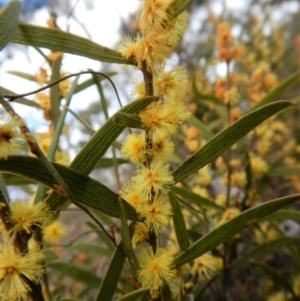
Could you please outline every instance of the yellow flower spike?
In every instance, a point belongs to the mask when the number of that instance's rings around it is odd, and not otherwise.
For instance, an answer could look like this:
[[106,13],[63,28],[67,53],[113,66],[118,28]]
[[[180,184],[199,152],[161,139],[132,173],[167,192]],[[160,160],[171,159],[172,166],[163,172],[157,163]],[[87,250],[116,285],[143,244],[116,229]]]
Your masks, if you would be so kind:
[[14,248],[12,240],[7,242],[0,244],[0,292],[0,296],[4,298],[3,300],[14,300],[19,298],[23,300],[28,300],[27,295],[30,288],[23,278],[22,275],[28,279],[36,284],[40,282],[44,271],[44,267],[43,263],[45,259],[45,256],[42,250],[39,249],[28,253],[24,255],[19,254]]
[[154,27],[162,29],[168,20],[169,17],[167,11],[169,7],[174,1],[175,0],[146,0],[141,2],[141,4],[137,12],[137,17],[139,20],[139,27],[142,33],[145,33]]
[[124,158],[128,158],[131,162],[136,163],[142,163],[146,161],[147,157],[147,155],[149,152],[146,148],[146,146],[145,133],[143,132],[139,134],[128,134],[121,148],[121,152]]
[[26,144],[24,138],[22,134],[19,130],[20,123],[17,119],[11,118],[5,118],[1,121],[0,126],[0,158],[8,159],[7,158],[7,156],[12,154],[16,154],[25,148]]
[[167,196],[163,194],[162,194],[158,197],[155,196],[154,201],[150,204],[145,205],[139,210],[139,214],[144,218],[145,218],[145,223],[149,230],[153,232],[158,233],[158,232],[162,226],[165,226],[169,224],[169,220],[172,213],[172,209],[171,205],[168,200]]
[[146,128],[153,132],[157,131],[161,134],[170,135],[176,132],[178,127],[185,121],[187,121],[191,115],[189,111],[188,112],[185,105],[182,101],[178,102],[176,101],[171,101],[167,103],[161,103],[155,102],[150,105],[139,114],[140,118],[141,118],[142,122]]
[[138,274],[139,281],[143,287],[149,287],[154,290],[160,288],[164,283],[169,281],[174,274],[172,270],[173,266],[173,258],[170,253],[160,247],[155,254],[150,250],[143,249],[138,257],[140,264],[141,269]]
[[165,115],[164,104],[157,102],[153,102],[140,113],[139,115],[141,119],[144,126],[153,133],[153,132],[157,131],[160,135],[169,135],[175,133],[177,128],[175,124],[171,124],[166,121],[165,119]]
[[14,224],[14,226],[11,231],[13,232],[26,231],[26,233],[32,233],[32,226],[40,226],[44,225],[49,222],[52,213],[46,202],[41,202],[34,204],[18,199],[13,202],[10,205],[11,212],[11,216],[9,217],[10,221]]
[[147,33],[144,37],[140,36],[137,37],[136,59],[138,64],[138,68],[143,68],[143,63],[146,62],[148,70],[152,72],[162,69],[164,66],[165,59],[170,56],[173,49],[175,46],[169,43],[170,37],[169,31],[153,29]]
[[194,264],[191,270],[191,274],[194,275],[198,275],[199,279],[202,280],[209,279],[216,269],[215,264],[215,260],[213,256],[211,254],[207,253],[203,255],[194,260]]
[[170,188],[174,183],[173,178],[169,171],[169,166],[162,161],[158,160],[157,161],[153,161],[149,167],[141,166],[141,168],[137,170],[137,175],[132,178],[135,186],[136,191],[141,195],[145,197],[150,197],[153,192],[158,193],[167,193]]
[[61,237],[62,238],[66,234],[66,230],[65,225],[61,222],[56,220],[47,226],[43,228],[43,240],[47,243],[51,244],[53,243],[57,243]]

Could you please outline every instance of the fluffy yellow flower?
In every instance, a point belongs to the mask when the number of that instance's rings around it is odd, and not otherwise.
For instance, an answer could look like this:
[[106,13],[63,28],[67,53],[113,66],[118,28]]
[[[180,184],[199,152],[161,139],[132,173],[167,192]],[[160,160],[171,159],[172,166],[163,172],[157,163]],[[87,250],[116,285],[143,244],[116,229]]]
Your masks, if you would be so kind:
[[268,166],[267,162],[260,157],[259,156],[251,155],[250,158],[251,165],[251,169],[254,175],[261,176],[268,170]]
[[138,68],[143,68],[143,63],[146,62],[147,64],[148,71],[152,72],[162,69],[164,64],[165,59],[170,56],[174,46],[169,43],[170,35],[168,31],[155,28],[150,31],[144,36],[138,36],[136,41],[137,45],[135,56],[136,54],[136,59],[138,64]]
[[136,191],[142,195],[146,197],[150,197],[153,191],[157,193],[166,193],[174,183],[173,178],[169,171],[169,166],[162,161],[152,161],[149,168],[143,166],[137,171],[137,175],[134,177],[132,179],[134,183]]
[[148,229],[156,233],[158,233],[158,232],[162,226],[164,226],[168,225],[170,217],[172,213],[172,208],[169,202],[167,197],[163,194],[160,194],[157,198],[155,195],[154,201],[150,204],[145,205],[139,210],[139,214],[144,218],[145,218],[145,224],[147,225]]
[[137,222],[135,226],[134,235],[133,233],[132,242],[135,244],[144,241],[148,236],[148,230],[145,224],[141,222]]
[[19,152],[23,149],[26,144],[25,143],[23,136],[20,132],[18,128],[21,124],[18,120],[13,118],[9,118],[9,119],[4,117],[0,124],[0,158],[8,159],[7,158],[7,156],[11,154],[15,154]]
[[19,298],[23,300],[28,300],[27,294],[30,289],[28,285],[25,281],[23,277],[24,276],[28,279],[36,284],[40,282],[44,271],[43,263],[45,259],[45,256],[41,249],[23,255],[19,254],[14,248],[12,241],[0,244],[0,294],[1,300],[15,300]]
[[135,59],[136,57],[137,46],[138,46],[136,39],[132,38],[133,37],[126,36],[117,47],[117,51],[121,53],[123,57],[127,58],[128,59]]
[[208,253],[205,254],[201,256],[196,259],[195,258],[194,264],[191,270],[191,274],[194,275],[198,275],[198,276],[200,280],[204,280],[211,277],[211,276],[215,271],[216,269],[215,264],[215,260],[213,256]]
[[197,174],[196,182],[201,186],[208,186],[210,183],[212,179],[210,172],[210,169],[208,165],[206,166],[205,166],[198,171]]
[[163,97],[166,102],[170,99],[180,99],[187,93],[189,84],[187,75],[185,73],[183,67],[179,66],[169,68],[168,70],[163,69],[159,72],[155,81],[154,82],[154,88],[156,92],[159,97]]
[[160,160],[165,161],[169,159],[171,154],[174,152],[174,143],[163,134],[159,133],[154,133],[152,140],[152,148],[153,158],[156,159]]
[[166,112],[164,107],[165,107],[163,103],[156,102],[152,102],[149,106],[144,109],[139,115],[144,126],[146,128],[152,132],[157,132],[161,135],[169,135],[175,133],[177,128],[176,124],[170,123],[166,120]]
[[139,134],[128,134],[121,148],[121,152],[124,158],[128,158],[131,162],[136,163],[142,163],[146,161],[147,157],[148,151],[146,148],[146,144],[145,133],[143,132]]
[[123,185],[122,189],[120,192],[121,197],[123,198],[132,206],[138,211],[140,207],[140,206],[144,205],[148,201],[147,197],[143,196],[141,193],[136,190],[136,185],[131,180]]
[[144,33],[150,29],[154,27],[162,29],[165,24],[168,20],[169,17],[167,11],[169,7],[174,1],[175,0],[144,0],[146,1],[142,1],[137,13],[137,17],[139,18],[139,26],[140,30]]
[[142,81],[134,80],[133,83],[133,88],[130,92],[131,95],[138,98],[146,96],[145,95],[145,85],[144,81]]
[[150,250],[143,249],[138,257],[140,264],[140,270],[138,274],[139,281],[143,287],[149,287],[155,289],[157,289],[163,285],[163,283],[169,281],[173,274],[171,270],[173,266],[173,258],[170,253],[160,247],[155,254]]
[[183,102],[173,102],[164,103],[154,102],[141,112],[139,115],[145,127],[153,132],[157,131],[161,134],[169,135],[175,133],[177,129],[183,122],[188,120],[190,116],[190,112],[188,112]]
[[32,226],[41,226],[47,223],[51,217],[51,211],[46,202],[41,202],[35,204],[31,203],[18,199],[12,202],[10,206],[11,212],[10,221],[15,225],[12,229],[13,232],[25,231],[28,233],[32,233]]
[[43,240],[47,243],[54,243],[58,242],[61,237],[62,237],[66,234],[66,230],[65,225],[61,222],[56,220],[49,225],[43,228]]

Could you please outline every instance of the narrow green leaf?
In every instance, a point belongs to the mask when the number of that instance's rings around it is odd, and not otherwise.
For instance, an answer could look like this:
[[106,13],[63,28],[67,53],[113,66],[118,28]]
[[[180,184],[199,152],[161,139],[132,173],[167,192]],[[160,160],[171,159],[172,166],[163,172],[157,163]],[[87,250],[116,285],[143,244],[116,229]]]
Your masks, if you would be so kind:
[[222,209],[221,207],[212,201],[194,193],[189,189],[178,187],[174,186],[173,188],[172,186],[172,191],[176,194],[177,194],[189,200],[194,203],[200,207],[206,206],[207,207],[212,207],[218,209]]
[[2,176],[4,180],[6,185],[13,185],[15,186],[22,185],[20,186],[24,185],[35,184],[35,181],[24,176],[20,176],[11,174],[2,174]]
[[[56,127],[60,114],[60,102],[61,100],[59,90],[59,84],[57,84],[50,87],[51,112],[51,118],[55,126]],[[54,82],[60,79],[60,72],[62,60],[62,56],[57,58],[56,59],[53,63],[51,73],[51,82]]]
[[101,278],[100,278],[93,273],[92,273],[72,264],[68,263],[59,262],[55,262],[48,265],[47,267],[58,271],[70,277],[79,282],[83,283],[88,286],[92,288],[98,288],[101,282]]
[[214,95],[210,94],[205,94],[200,92],[197,87],[195,79],[195,77],[193,77],[192,82],[192,87],[194,94],[201,100],[206,100],[214,102],[218,104],[222,104],[223,103],[222,100]]
[[111,301],[115,292],[123,267],[125,262],[126,256],[123,246],[122,239],[119,244],[115,249],[108,267],[107,268],[99,289],[97,296],[96,301]]
[[173,222],[177,239],[181,251],[183,251],[189,247],[190,245],[189,238],[184,219],[181,209],[176,196],[171,192],[170,191],[169,196],[170,202],[172,206],[173,212]]
[[276,113],[293,105],[289,102],[283,101],[269,104],[247,114],[216,135],[211,140],[192,156],[176,169],[173,173],[173,175],[175,182],[181,181],[190,175],[211,162],[226,150],[261,123]]
[[37,81],[35,76],[31,75],[33,74],[17,71],[5,71],[9,74],[14,75],[21,78],[31,81],[35,81],[35,82]]
[[27,24],[19,21],[15,34],[11,40],[11,42],[38,47],[48,48],[49,49],[77,55],[101,61],[105,62],[114,63],[135,65],[135,62],[125,59],[121,54],[116,51],[95,43],[85,38],[61,30]]
[[211,139],[214,135],[212,131],[200,120],[195,116],[193,114],[190,119],[191,124],[199,129],[200,133],[200,135],[204,137],[206,140]]
[[68,250],[76,250],[81,251],[87,253],[94,253],[102,256],[103,255],[111,255],[111,251],[104,247],[98,244],[92,243],[76,243],[69,246],[65,248]]
[[201,297],[203,293],[217,278],[221,276],[218,272],[217,274],[214,275],[207,281],[195,292],[194,297],[194,301],[200,301],[202,300]]
[[178,255],[175,259],[176,268],[202,255],[221,244],[227,241],[236,234],[238,233],[258,220],[278,210],[299,200],[300,200],[300,194],[296,194],[290,196],[277,199],[267,202],[259,206],[250,209],[243,212],[239,215],[235,217],[227,222],[221,225],[197,241],[187,249]]
[[141,298],[146,295],[146,294],[149,290],[149,288],[141,288],[127,294],[122,297],[117,299],[116,301],[138,301],[142,300]]
[[176,0],[171,6],[171,8],[172,16],[175,17],[177,16],[185,10],[194,0]]
[[131,128],[136,128],[141,129],[142,127],[142,122],[140,117],[136,114],[129,114],[121,112],[118,112],[112,116],[113,121],[117,124],[120,125]]
[[250,260],[256,258],[258,259],[263,257],[264,255],[269,254],[273,252],[276,252],[284,246],[289,246],[287,245],[296,243],[300,244],[300,238],[296,237],[282,237],[275,240],[272,240],[265,243],[259,245],[253,249],[248,252],[247,254],[240,258],[234,261],[231,265],[232,268],[235,268],[245,264],[249,263]]
[[61,301],[83,301],[81,299],[73,298],[69,298],[60,300]]
[[300,175],[300,168],[298,167],[276,167],[272,168],[272,167],[268,170],[267,175],[274,177],[272,176],[283,176],[296,175]]
[[[76,201],[91,208],[102,212],[108,215],[120,218],[120,208],[117,195],[104,185],[99,182],[68,167],[59,164],[53,163],[55,168],[68,186]],[[11,156],[6,159],[8,160],[0,159],[0,171],[21,175],[28,177],[51,188],[55,188],[56,181],[55,180],[48,170],[39,159],[33,157],[17,156]],[[135,211],[128,203],[124,201],[124,205],[127,217],[130,219],[137,220],[137,215]],[[62,204],[56,203],[49,206],[54,210],[56,209]],[[59,198],[63,203],[68,200],[62,196]],[[52,193],[56,195],[58,193],[54,192]]]
[[0,50],[2,50],[5,46],[13,37],[17,28],[18,21],[22,8],[21,2],[19,1],[11,0],[1,9],[0,10]]
[[92,77],[96,86],[100,97],[100,101],[102,109],[103,112],[106,120],[110,119],[109,118],[108,107],[107,101],[104,94],[102,85],[100,81],[99,81],[95,75],[96,74],[92,74]]
[[[113,167],[114,165],[114,159],[112,158],[101,158],[95,166],[95,168],[106,168]],[[125,159],[120,158],[116,158],[116,164],[120,165],[123,164],[128,164],[131,162]]]
[[252,107],[251,111],[255,110],[275,100],[276,97],[293,83],[297,81],[300,77],[300,72],[297,72],[289,77],[284,81],[276,87],[270,92],[262,99]]
[[[55,114],[58,114],[57,119],[55,125],[56,125],[53,137],[52,138],[51,144],[48,150],[47,156],[49,160],[53,160],[59,143],[59,139],[63,131],[63,128],[65,123],[65,119],[68,111],[66,107],[70,106],[71,101],[73,97],[75,89],[76,89],[79,78],[79,74],[78,76],[76,76],[72,83],[67,95],[65,98],[65,106],[66,106],[60,114],[59,105],[60,100],[59,98],[54,101],[58,101],[57,106],[57,110],[59,111]],[[51,100],[51,105],[53,105],[52,98]],[[57,79],[53,78],[52,81],[56,80]],[[55,61],[54,66],[55,64],[58,61]],[[60,67],[60,62],[58,62],[58,63]],[[58,78],[60,74],[58,72]],[[57,94],[58,97],[60,95],[59,94]],[[57,91],[57,93],[59,93],[59,91]],[[54,94],[54,98],[56,97]],[[56,91],[54,93],[56,94]]]
[[300,212],[297,210],[291,210],[285,209],[287,210],[281,210],[276,212],[265,218],[267,220],[271,220],[282,221],[287,219],[291,219],[296,221],[300,221]]
[[287,290],[291,292],[293,296],[297,298],[290,283],[286,277],[283,274],[272,267],[260,261],[252,260],[251,259],[251,263],[261,268],[262,269],[274,279],[277,281],[275,282],[281,285]]
[[[115,124],[110,117],[106,122],[92,137],[87,143],[80,151],[75,158],[71,164],[70,167],[75,170],[80,171],[80,173],[87,175],[92,171],[97,163],[111,145],[114,142],[124,129],[124,127]],[[134,101],[129,104],[121,109],[120,111],[131,114],[140,112],[142,109],[152,102],[153,97],[146,97]],[[48,198],[49,205],[53,208],[57,208],[63,205],[67,201],[57,194],[53,194]],[[129,217],[128,213],[126,212],[128,217]]]
[[[40,105],[34,101],[24,98],[19,98],[14,100],[14,103],[17,103],[40,109],[41,109]],[[0,86],[0,94],[7,94],[14,95],[17,94],[5,88]]]

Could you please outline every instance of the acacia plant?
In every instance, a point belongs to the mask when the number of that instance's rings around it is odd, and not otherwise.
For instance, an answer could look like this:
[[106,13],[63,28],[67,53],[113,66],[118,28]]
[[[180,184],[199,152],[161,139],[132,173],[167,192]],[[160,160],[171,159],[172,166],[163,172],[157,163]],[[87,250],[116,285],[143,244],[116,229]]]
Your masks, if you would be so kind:
[[[227,76],[216,78],[213,90],[200,67],[191,77],[182,65],[176,65],[169,59],[186,30],[189,14],[185,11],[192,0],[142,0],[136,15],[138,33],[134,36],[125,36],[114,50],[59,29],[52,14],[46,28],[18,22],[21,6],[20,1],[12,0],[0,11],[1,49],[9,42],[36,47],[47,63],[47,70],[42,67],[36,75],[14,72],[19,76],[36,81],[41,86],[37,90],[18,94],[1,87],[0,103],[5,111],[0,127],[0,209],[1,231],[0,254],[0,300],[100,300],[233,300],[243,300],[243,289],[256,287],[255,300],[272,297],[273,289],[263,290],[253,279],[247,280],[251,265],[259,266],[264,271],[256,277],[266,280],[269,274],[281,285],[282,300],[300,299],[299,280],[299,263],[295,264],[295,270],[289,270],[289,280],[282,277],[275,267],[254,260],[260,255],[272,255],[273,250],[284,243],[290,247],[281,253],[297,262],[300,239],[286,236],[272,220],[286,216],[299,218],[296,210],[280,210],[299,201],[300,194],[288,194],[291,190],[285,188],[274,194],[261,191],[272,174],[267,172],[292,161],[290,147],[270,158],[263,158],[275,147],[279,148],[288,132],[281,121],[275,119],[278,112],[285,118],[293,114],[294,106],[291,101],[278,101],[278,95],[299,79],[299,72],[280,82],[267,64],[246,61],[247,48],[234,39],[228,22],[209,16],[215,32],[213,61],[225,62]],[[63,53],[69,53],[104,62],[126,65],[129,70],[140,70],[141,78],[131,83],[133,100],[109,117],[101,82],[106,80],[113,86],[117,102],[121,102],[118,91],[109,74],[92,70],[69,74],[62,70]],[[89,220],[88,225],[99,236],[85,243],[72,243],[68,247],[57,249],[57,237],[67,231],[57,219],[62,211],[71,205],[86,214]],[[72,110],[72,96],[92,85],[97,85],[106,122],[96,132]],[[66,134],[65,116],[68,112],[83,123],[93,134],[71,161],[59,145],[60,137]],[[31,133],[20,113],[13,109],[13,102],[38,108],[49,125],[48,132]],[[102,164],[115,169],[110,181],[116,184],[114,191],[88,175]],[[10,200],[6,185],[25,185],[34,187],[30,200]],[[75,250],[85,253],[93,252],[92,260],[84,256],[79,267],[61,254],[62,249],[70,253]],[[131,164],[135,168],[127,181],[123,181],[119,171],[119,164]],[[73,278],[72,289],[65,279],[57,281],[56,276],[64,274]],[[92,79],[79,83],[80,74],[90,74]],[[233,70],[233,67],[251,75],[251,80]],[[275,65],[282,54],[279,50],[272,58]],[[112,149],[113,158],[103,158],[109,148]],[[266,239],[271,237],[270,228],[276,233],[273,240]],[[40,48],[52,50],[46,56]],[[248,284],[242,285],[239,280],[244,278]],[[34,100],[28,99],[33,94]]]

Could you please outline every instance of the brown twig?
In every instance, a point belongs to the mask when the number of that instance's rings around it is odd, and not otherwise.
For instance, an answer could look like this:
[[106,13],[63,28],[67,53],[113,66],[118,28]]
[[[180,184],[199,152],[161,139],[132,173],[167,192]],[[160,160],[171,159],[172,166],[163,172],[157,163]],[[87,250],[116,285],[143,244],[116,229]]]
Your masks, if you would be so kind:
[[47,89],[63,81],[72,77],[84,74],[93,74],[100,75],[106,78],[111,84],[115,92],[119,103],[122,108],[122,106],[121,101],[115,85],[109,76],[105,75],[104,73],[92,71],[81,71],[83,72],[73,73],[71,74],[63,77],[43,87],[30,92],[19,94],[3,94],[2,96],[7,99],[8,99],[9,102],[13,101],[18,98],[25,97],[30,95],[35,94],[42,91]]

